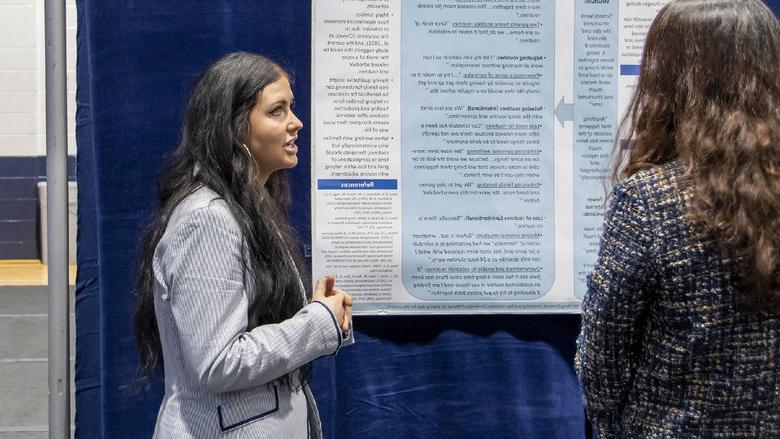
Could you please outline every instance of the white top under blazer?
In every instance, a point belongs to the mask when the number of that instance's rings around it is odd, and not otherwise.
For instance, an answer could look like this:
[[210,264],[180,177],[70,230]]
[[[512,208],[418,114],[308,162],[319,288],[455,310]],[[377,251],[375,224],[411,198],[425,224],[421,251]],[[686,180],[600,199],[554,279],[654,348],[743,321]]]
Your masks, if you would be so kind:
[[343,334],[331,311],[323,303],[311,302],[291,318],[280,323],[262,325],[248,331],[248,307],[257,293],[252,278],[245,268],[246,250],[238,224],[224,201],[212,190],[202,187],[182,201],[175,209],[154,254],[153,265],[155,280],[154,298],[156,317],[163,349],[165,392],[155,427],[154,438],[268,438],[291,439],[318,438],[322,436],[317,408],[308,386],[296,392],[277,382],[278,378],[321,356],[335,354],[341,347],[355,342],[351,331]]

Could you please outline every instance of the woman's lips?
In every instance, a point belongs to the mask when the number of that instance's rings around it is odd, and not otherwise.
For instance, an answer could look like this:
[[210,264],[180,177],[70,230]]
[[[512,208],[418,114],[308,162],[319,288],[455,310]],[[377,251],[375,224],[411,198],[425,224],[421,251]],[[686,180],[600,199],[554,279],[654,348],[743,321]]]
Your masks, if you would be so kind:
[[284,150],[289,153],[296,153],[298,152],[298,148],[296,144],[294,143],[289,143],[284,145]]

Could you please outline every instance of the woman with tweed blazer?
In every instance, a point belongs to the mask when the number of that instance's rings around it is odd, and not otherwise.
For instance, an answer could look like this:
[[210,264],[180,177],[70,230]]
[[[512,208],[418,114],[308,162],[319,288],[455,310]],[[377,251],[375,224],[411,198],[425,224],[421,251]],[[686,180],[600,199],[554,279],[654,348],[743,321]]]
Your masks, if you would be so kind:
[[588,281],[588,290],[582,306],[582,327],[575,364],[581,381],[587,413],[600,438],[780,438],[780,25],[761,0],[679,0],[668,3],[655,18],[647,35],[638,84],[621,130],[629,148],[617,150],[614,187],[606,216],[598,261]]
[[333,286],[333,277],[319,280],[309,304],[301,275],[305,273],[286,215],[290,195],[284,171],[298,164],[296,138],[302,124],[292,110],[293,97],[288,74],[272,61],[254,54],[232,53],[213,64],[204,74],[192,94],[186,112],[182,140],[160,186],[160,210],[144,237],[135,321],[141,373],[147,377],[163,367],[166,388],[154,431],[154,438],[319,438],[321,433],[317,407],[308,386],[310,363],[319,356],[335,354],[342,346],[352,343],[350,296]]

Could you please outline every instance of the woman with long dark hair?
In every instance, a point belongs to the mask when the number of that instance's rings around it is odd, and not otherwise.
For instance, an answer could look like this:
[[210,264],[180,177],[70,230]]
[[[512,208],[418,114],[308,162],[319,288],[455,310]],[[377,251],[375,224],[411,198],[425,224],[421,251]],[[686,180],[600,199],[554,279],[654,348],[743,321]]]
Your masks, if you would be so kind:
[[616,185],[610,198],[599,254],[582,307],[583,328],[578,341],[576,366],[582,385],[588,415],[600,438],[780,437],[780,27],[774,14],[759,0],[675,0],[663,7],[650,27],[645,45],[637,87],[622,125],[615,166]]
[[185,115],[182,140],[159,186],[159,211],[143,239],[135,324],[141,376],[148,377],[163,368],[166,388],[155,428],[155,438],[273,437],[284,438],[322,437],[318,412],[307,383],[311,361],[353,342],[351,327],[351,297],[333,286],[333,277],[319,280],[308,304],[305,271],[287,217],[289,194],[285,170],[298,164],[296,138],[302,124],[292,111],[293,97],[288,73],[263,56],[236,52],[222,58],[208,68],[193,91]]

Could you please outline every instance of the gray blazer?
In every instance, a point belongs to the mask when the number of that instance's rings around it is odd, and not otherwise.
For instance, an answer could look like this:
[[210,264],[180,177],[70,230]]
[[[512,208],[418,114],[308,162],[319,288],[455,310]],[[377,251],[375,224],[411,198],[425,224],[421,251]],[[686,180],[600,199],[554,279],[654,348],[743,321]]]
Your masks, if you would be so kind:
[[239,227],[224,201],[210,189],[200,188],[177,206],[155,251],[153,267],[156,282],[154,295],[156,316],[163,350],[165,383],[165,395],[159,410],[154,438],[318,438],[322,436],[316,404],[307,385],[299,391],[290,391],[287,386],[279,384],[276,379],[321,356],[335,354],[342,346],[353,343],[352,331],[342,333],[331,311],[322,303],[312,302],[291,318],[280,323],[263,325],[247,332],[248,306],[257,293],[244,266],[245,251]]

